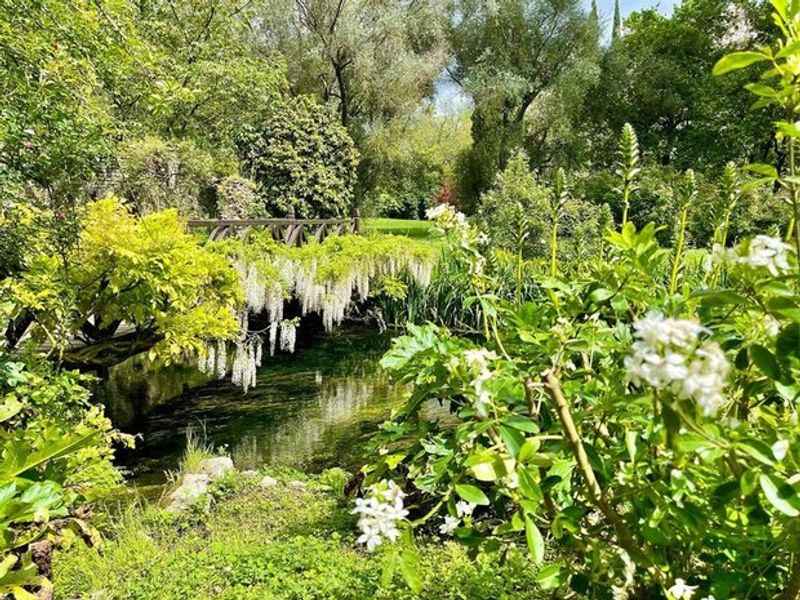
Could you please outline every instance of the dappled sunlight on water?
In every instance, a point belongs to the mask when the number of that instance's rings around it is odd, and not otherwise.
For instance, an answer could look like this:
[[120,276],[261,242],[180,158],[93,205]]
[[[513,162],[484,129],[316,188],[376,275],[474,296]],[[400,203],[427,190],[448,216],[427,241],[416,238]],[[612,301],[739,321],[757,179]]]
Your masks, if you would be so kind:
[[[389,338],[370,332],[358,331],[319,340],[314,347],[274,362],[259,371],[257,386],[244,395],[238,387],[217,383],[196,390],[150,415],[140,426],[142,437],[134,454],[126,461],[137,484],[156,483],[164,479],[164,471],[176,468],[184,446],[187,426],[204,432],[208,444],[226,449],[241,469],[254,468],[263,463],[288,465],[311,471],[337,466],[354,469],[369,459],[365,446],[369,436],[404,398],[405,389],[390,383],[376,363],[389,344]],[[431,418],[443,417],[448,412],[440,406],[430,406],[427,412]]]

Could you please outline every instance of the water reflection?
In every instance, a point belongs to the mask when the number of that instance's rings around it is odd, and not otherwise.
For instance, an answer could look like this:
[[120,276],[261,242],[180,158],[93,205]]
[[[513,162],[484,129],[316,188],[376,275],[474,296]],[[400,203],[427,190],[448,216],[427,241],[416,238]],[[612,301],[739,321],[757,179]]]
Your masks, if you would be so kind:
[[[403,399],[406,390],[390,383],[377,369],[377,360],[388,346],[388,338],[371,333],[356,332],[324,340],[315,347],[291,357],[282,357],[259,372],[258,385],[244,397],[238,388],[223,384],[213,384],[188,395],[179,402],[163,408],[149,417],[142,427],[143,440],[129,462],[139,483],[156,483],[163,478],[163,470],[176,468],[185,442],[185,428],[202,423],[210,444],[226,447],[241,468],[250,468],[262,463],[283,464],[316,471],[335,465],[353,468],[368,461],[364,448],[368,437]],[[428,410],[430,418],[438,418],[446,414],[446,410],[433,406]]]

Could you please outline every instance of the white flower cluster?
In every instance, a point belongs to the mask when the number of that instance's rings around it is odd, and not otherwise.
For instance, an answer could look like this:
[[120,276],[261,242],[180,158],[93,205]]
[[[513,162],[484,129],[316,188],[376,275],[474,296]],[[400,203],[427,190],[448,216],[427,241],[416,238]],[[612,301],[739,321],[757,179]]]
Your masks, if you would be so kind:
[[393,543],[400,535],[397,524],[408,515],[408,511],[404,509],[403,500],[405,495],[399,487],[392,481],[385,481],[370,487],[370,497],[356,499],[356,507],[352,512],[359,515],[358,526],[362,533],[356,541],[360,544],[364,544],[370,553],[386,539]]
[[220,379],[224,378],[227,372],[227,342],[223,341],[217,341],[207,345],[205,355],[201,357],[198,363],[199,370],[209,375],[214,376]]
[[236,351],[232,368],[231,382],[235,385],[241,385],[245,394],[252,387],[256,385],[257,368],[261,366],[262,362],[262,341],[258,336],[254,336],[250,339],[237,343],[236,347]]
[[456,507],[457,517],[449,515],[444,516],[442,525],[440,525],[439,530],[440,534],[445,535],[452,535],[456,529],[460,526],[462,518],[471,517],[477,505],[461,500],[456,503]]
[[682,578],[676,578],[672,586],[667,591],[672,600],[691,600],[694,596],[699,586],[692,586],[687,584]]
[[499,358],[496,354],[483,348],[478,349],[466,350],[463,355],[464,360],[467,366],[475,375],[471,383],[475,393],[475,399],[474,404],[477,411],[480,416],[484,417],[488,415],[488,409],[491,404],[492,398],[490,391],[486,387],[486,383],[491,379],[493,375],[489,366],[490,362]]
[[756,235],[749,243],[747,254],[741,255],[734,250],[724,248],[717,244],[712,248],[712,257],[715,262],[744,265],[756,269],[764,268],[773,276],[778,276],[786,273],[791,270],[788,258],[792,248],[780,239],[764,235]]
[[718,344],[709,341],[701,342],[699,336],[707,331],[695,321],[667,318],[657,313],[649,313],[646,317],[634,323],[636,341],[633,345],[631,355],[625,358],[625,364],[631,381],[637,385],[647,383],[655,388],[668,390],[682,398],[693,399],[700,405],[707,416],[715,415],[724,402],[723,390],[730,366]]

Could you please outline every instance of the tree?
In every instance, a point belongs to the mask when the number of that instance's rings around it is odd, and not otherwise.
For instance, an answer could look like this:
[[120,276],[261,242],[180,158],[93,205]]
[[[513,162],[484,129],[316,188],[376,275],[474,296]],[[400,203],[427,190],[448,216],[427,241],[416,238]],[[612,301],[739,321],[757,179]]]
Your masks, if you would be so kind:
[[362,179],[365,189],[365,208],[381,216],[420,218],[441,192],[453,186],[456,178],[456,169],[460,155],[469,148],[471,141],[469,115],[441,116],[429,109],[394,119],[372,131],[363,144],[364,159],[360,168],[365,175]]
[[619,0],[615,0],[614,9],[613,19],[612,34],[612,42],[616,41],[622,37],[622,21]]
[[276,109],[257,127],[244,127],[236,140],[238,154],[246,174],[259,184],[264,204],[270,213],[289,214],[305,217],[345,216],[349,213],[353,200],[358,154],[347,131],[329,110],[307,97],[299,97],[286,102]]
[[474,0],[457,0],[450,7],[450,38],[456,60],[450,74],[472,97],[475,103],[472,126],[474,143],[472,154],[465,162],[473,180],[466,182],[465,194],[473,199],[493,182],[495,173],[504,167],[513,150],[521,145],[524,135],[523,121],[530,105],[597,43],[595,29],[577,1],[525,0],[500,0],[490,3]]
[[613,147],[617,133],[627,121],[633,125],[650,158],[663,165],[671,165],[681,170],[687,168],[704,169],[710,167],[721,169],[728,160],[764,160],[774,149],[770,132],[770,123],[775,117],[773,111],[748,111],[752,101],[742,87],[743,75],[722,80],[711,77],[711,66],[729,49],[737,47],[748,39],[763,40],[766,25],[761,18],[762,8],[728,3],[721,0],[701,0],[680,4],[670,18],[651,9],[631,14],[626,20],[626,34],[611,45],[603,58],[601,76],[586,97],[587,112],[582,120],[593,123],[594,147],[591,152],[593,163],[608,164],[613,158]]
[[29,251],[21,272],[2,281],[2,298],[14,307],[6,334],[7,348],[16,350],[26,334],[33,343],[46,345],[52,358],[68,367],[101,372],[133,355],[154,349],[168,362],[189,354],[203,352],[207,340],[232,338],[239,330],[234,310],[242,300],[238,275],[227,259],[204,248],[195,237],[187,233],[175,209],[136,218],[113,198],[88,204],[81,222],[79,242],[58,253],[47,243],[48,232],[41,232],[39,237],[29,239]]
[[335,105],[341,122],[358,138],[359,129],[367,123],[413,110],[423,97],[432,94],[434,81],[440,74],[448,59],[445,48],[439,0],[266,0],[260,8],[261,42],[270,50],[277,49],[287,57],[290,81],[295,92],[314,94],[323,102]]

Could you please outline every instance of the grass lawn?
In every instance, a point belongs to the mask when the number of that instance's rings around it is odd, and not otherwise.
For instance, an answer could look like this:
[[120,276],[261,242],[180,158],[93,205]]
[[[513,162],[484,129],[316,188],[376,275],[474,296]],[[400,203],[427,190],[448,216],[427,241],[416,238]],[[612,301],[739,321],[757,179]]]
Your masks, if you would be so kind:
[[363,220],[364,231],[388,234],[403,235],[408,237],[430,241],[438,244],[441,239],[441,235],[435,228],[431,221],[381,218],[367,218]]
[[380,546],[375,554],[368,554],[356,544],[355,518],[351,513],[352,499],[341,498],[315,478],[284,472],[272,472],[279,479],[277,485],[263,489],[258,485],[259,477],[229,476],[212,491],[215,499],[208,510],[173,517],[155,505],[128,508],[105,529],[106,542],[98,548],[88,548],[80,542],[54,556],[55,597],[63,599],[122,600],[183,600],[187,599],[270,600],[533,600],[545,597],[534,581],[536,571],[525,551],[512,551],[504,563],[489,557],[470,560],[462,546],[434,538],[419,542],[418,574],[424,587],[418,595],[410,592],[398,574],[386,581],[381,577],[388,547]]

